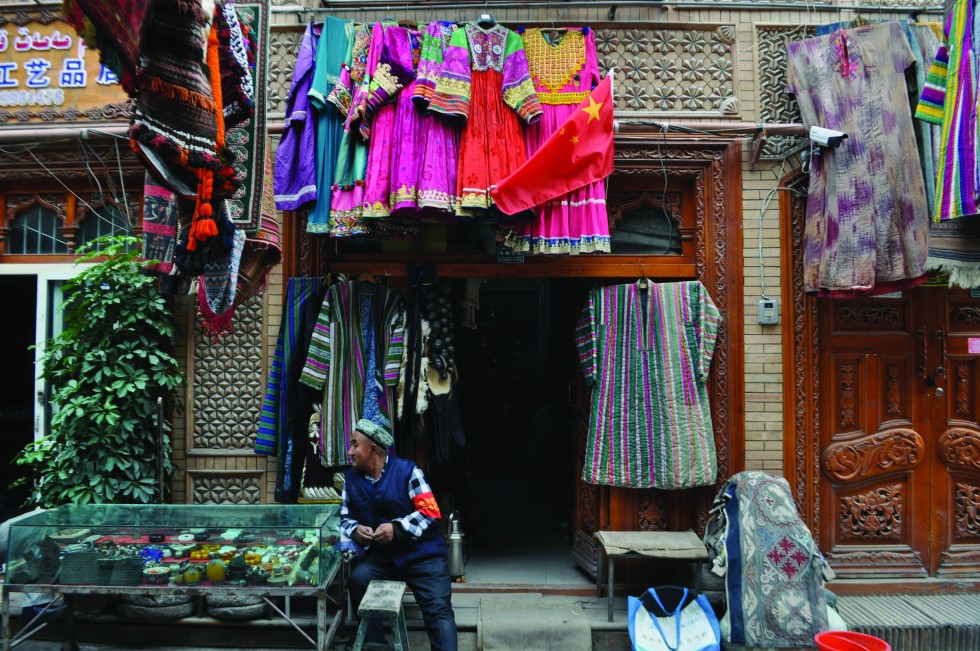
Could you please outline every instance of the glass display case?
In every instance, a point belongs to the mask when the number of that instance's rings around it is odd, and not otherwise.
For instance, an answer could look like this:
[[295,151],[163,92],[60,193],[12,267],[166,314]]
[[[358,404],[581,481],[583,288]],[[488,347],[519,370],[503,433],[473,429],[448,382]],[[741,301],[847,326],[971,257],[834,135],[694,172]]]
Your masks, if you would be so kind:
[[332,577],[340,560],[334,546],[339,537],[339,505],[70,505],[37,514],[17,522],[11,526],[5,582],[9,584],[121,586],[157,585],[249,588],[262,587],[323,587]]

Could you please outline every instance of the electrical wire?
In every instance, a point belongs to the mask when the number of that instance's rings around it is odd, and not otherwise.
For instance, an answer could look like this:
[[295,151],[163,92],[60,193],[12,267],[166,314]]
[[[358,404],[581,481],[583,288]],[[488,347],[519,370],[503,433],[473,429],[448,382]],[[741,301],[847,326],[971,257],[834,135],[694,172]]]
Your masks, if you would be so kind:
[[122,170],[121,159],[118,144],[118,139],[113,141],[117,160],[117,167],[120,182],[123,201],[122,204],[126,211],[127,222],[131,230],[135,230],[136,225],[130,211],[128,198],[126,192],[125,182]]
[[67,185],[63,182],[55,172],[49,168],[34,154],[33,150],[29,148],[26,151],[44,171],[48,173],[53,178],[69,193],[90,210],[89,218],[94,215],[99,220],[107,224],[113,231],[116,224],[102,215],[89,203],[75,192]]

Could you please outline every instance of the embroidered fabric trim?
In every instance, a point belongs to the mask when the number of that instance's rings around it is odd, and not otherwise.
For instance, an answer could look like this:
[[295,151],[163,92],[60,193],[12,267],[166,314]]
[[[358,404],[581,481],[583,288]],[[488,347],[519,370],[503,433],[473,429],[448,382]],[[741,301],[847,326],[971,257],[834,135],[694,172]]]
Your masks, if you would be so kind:
[[[574,76],[582,70],[586,60],[585,37],[580,30],[569,30],[558,45],[552,45],[546,41],[542,28],[532,28],[525,31],[523,38],[531,73],[538,85],[545,88],[551,94],[556,94],[572,82]],[[586,93],[582,93],[583,99]]]

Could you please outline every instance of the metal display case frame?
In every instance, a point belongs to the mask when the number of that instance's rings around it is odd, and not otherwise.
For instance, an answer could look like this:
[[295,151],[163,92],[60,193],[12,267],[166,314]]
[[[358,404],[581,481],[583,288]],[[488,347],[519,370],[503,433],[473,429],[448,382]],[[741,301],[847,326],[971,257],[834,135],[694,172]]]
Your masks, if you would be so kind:
[[[11,635],[10,594],[14,592],[60,595],[166,595],[200,597],[211,595],[260,597],[271,610],[291,626],[318,651],[327,651],[344,619],[344,564],[341,555],[331,552],[326,563],[322,551],[316,556],[319,567],[317,585],[234,585],[209,583],[193,585],[160,584],[120,585],[68,584],[52,582],[14,582],[9,561],[5,580],[0,586],[2,606],[3,651],[8,651],[45,627],[43,615],[54,601],[42,610],[14,636]],[[281,528],[320,529],[321,537],[317,544],[321,549],[329,543],[321,536],[329,521],[335,520],[339,528],[339,504],[311,505],[115,505],[65,506],[22,519],[11,526],[9,559],[23,552],[23,539],[30,533],[36,540],[39,532],[84,527],[98,534],[138,529],[174,530],[189,529],[192,522],[196,529],[234,528],[256,530]],[[316,599],[316,632],[315,639],[296,621],[291,611],[291,597],[312,597]],[[66,608],[65,622],[68,638],[74,642],[71,608]],[[284,598],[284,607],[280,608],[273,600],[276,596]],[[338,580],[336,597],[329,593]]]

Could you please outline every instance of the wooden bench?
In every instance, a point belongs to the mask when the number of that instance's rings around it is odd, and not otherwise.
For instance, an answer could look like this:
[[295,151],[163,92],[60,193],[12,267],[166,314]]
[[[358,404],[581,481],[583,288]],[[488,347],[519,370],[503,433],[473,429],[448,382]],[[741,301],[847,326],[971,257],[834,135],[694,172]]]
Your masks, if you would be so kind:
[[710,559],[703,543],[694,531],[689,530],[682,532],[648,531],[600,531],[593,534],[598,543],[598,561],[596,571],[596,597],[601,598],[601,580],[604,554],[607,560],[607,585],[608,621],[613,622],[614,558],[633,555],[654,559],[684,561],[696,564],[694,584],[695,595],[700,593],[702,564]]
[[[358,608],[359,627],[352,651],[358,651],[370,649],[385,649],[392,648],[396,651],[409,651],[407,627],[402,606],[402,602],[406,589],[405,582],[372,580]],[[391,646],[364,642],[369,624],[376,620],[389,623],[394,641]]]

